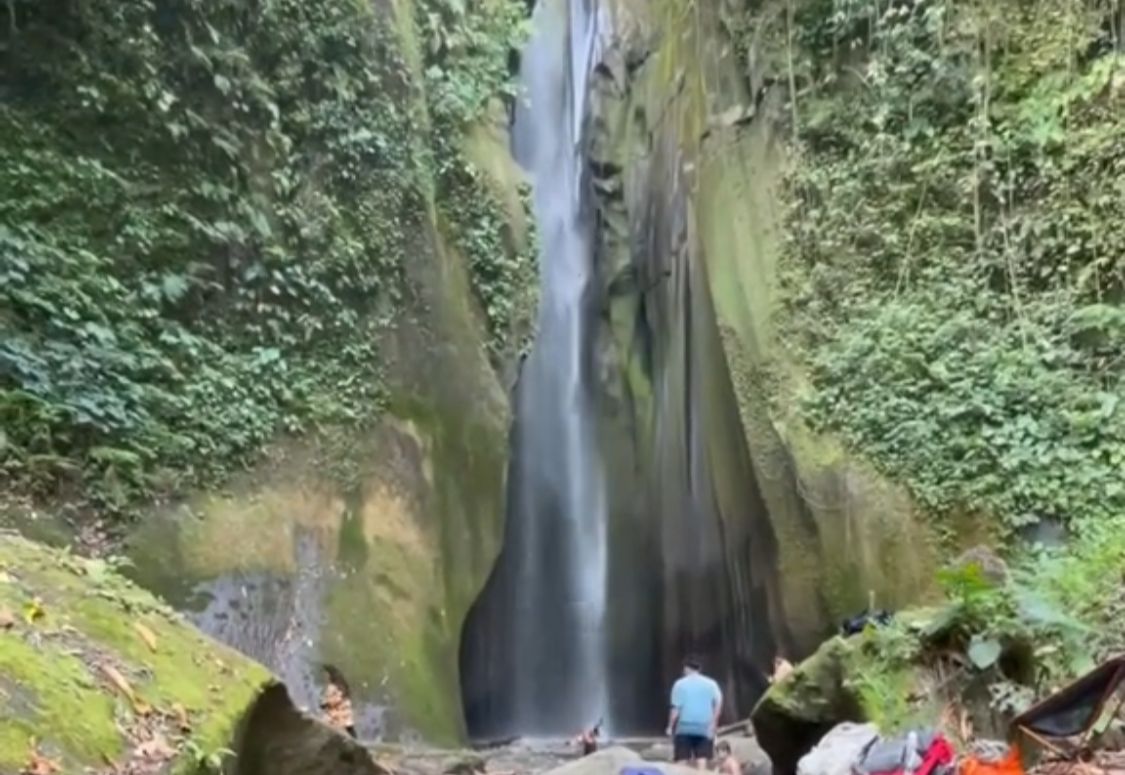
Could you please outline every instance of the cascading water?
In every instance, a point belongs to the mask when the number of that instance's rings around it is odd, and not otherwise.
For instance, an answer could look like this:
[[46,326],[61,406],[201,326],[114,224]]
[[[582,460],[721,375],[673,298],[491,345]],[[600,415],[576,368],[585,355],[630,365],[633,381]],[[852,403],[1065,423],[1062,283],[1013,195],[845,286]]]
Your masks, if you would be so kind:
[[[692,122],[663,119],[675,94],[650,105],[649,88],[671,86],[665,74],[644,69],[653,50],[640,34],[620,36],[615,24],[599,22],[597,0],[541,0],[521,68],[525,100],[515,111],[514,152],[535,183],[535,209],[542,246],[540,314],[536,342],[518,381],[507,493],[507,517],[502,554],[466,621],[459,654],[462,697],[469,734],[479,741],[497,741],[516,735],[569,735],[602,717],[617,734],[651,734],[664,726],[668,689],[686,652],[700,654],[707,672],[722,683],[732,714],[746,714],[765,685],[762,669],[775,655],[775,629],[785,621],[773,528],[745,431],[697,235],[693,179],[680,135]],[[642,380],[618,385],[614,368],[595,367],[595,353],[617,366]],[[599,229],[622,217],[629,224],[629,244]],[[682,117],[704,107],[685,97],[673,113]],[[630,344],[616,338],[627,331],[630,312],[634,329]]]
[[[606,711],[605,639],[606,545],[605,489],[593,429],[594,416],[586,380],[588,299],[586,291],[592,274],[592,242],[581,141],[587,78],[597,40],[597,19],[587,0],[546,0],[535,10],[535,34],[525,50],[521,71],[525,100],[517,109],[513,135],[516,158],[533,179],[535,212],[542,246],[541,301],[536,342],[521,375],[516,446],[522,459],[517,501],[510,515],[519,552],[515,555],[514,708],[524,732],[543,733],[570,732]],[[556,677],[556,685],[546,692],[545,676]]]
[[534,182],[534,206],[541,246],[540,307],[535,344],[522,368],[518,389],[505,549],[490,584],[503,601],[494,606],[489,642],[480,646],[503,671],[486,678],[489,708],[479,712],[490,720],[484,734],[566,735],[608,714],[606,614],[607,517],[603,472],[597,444],[588,369],[593,311],[587,290],[592,276],[593,230],[582,140],[588,75],[598,51],[598,22],[593,0],[541,0],[533,15],[534,33],[522,57],[523,98],[517,107],[513,129],[514,154]]

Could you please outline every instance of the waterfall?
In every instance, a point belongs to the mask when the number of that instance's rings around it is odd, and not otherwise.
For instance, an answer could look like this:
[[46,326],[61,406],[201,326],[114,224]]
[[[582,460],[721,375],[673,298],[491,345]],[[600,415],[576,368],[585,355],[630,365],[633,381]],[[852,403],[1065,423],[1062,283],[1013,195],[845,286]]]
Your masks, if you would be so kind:
[[533,15],[534,32],[522,59],[523,98],[517,108],[513,130],[514,153],[534,182],[534,208],[541,244],[541,299],[535,344],[520,373],[515,438],[514,501],[509,505],[507,564],[513,587],[511,704],[516,733],[525,734],[571,733],[608,713],[605,636],[607,539],[605,484],[594,427],[595,416],[588,379],[591,310],[588,289],[592,275],[593,231],[582,140],[588,77],[598,45],[597,15],[590,0],[542,0]]

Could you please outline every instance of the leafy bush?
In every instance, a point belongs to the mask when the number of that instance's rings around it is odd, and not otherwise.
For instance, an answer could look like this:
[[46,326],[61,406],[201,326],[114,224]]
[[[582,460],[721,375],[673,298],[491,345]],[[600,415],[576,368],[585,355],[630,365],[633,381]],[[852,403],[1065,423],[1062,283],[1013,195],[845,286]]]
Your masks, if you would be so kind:
[[[869,629],[863,636],[862,663],[853,682],[868,708],[902,708],[909,683],[903,673],[960,651],[963,676],[955,685],[965,686],[967,676],[985,675],[996,709],[1013,714],[1118,652],[1125,634],[1125,517],[1084,525],[1066,547],[1029,549],[1013,562],[1006,580],[987,579],[977,564],[943,570],[938,576],[947,598],[945,606],[921,620],[905,615],[890,627]],[[1001,666],[1004,658],[1014,659],[1021,669]]]
[[[89,3],[12,1],[0,48],[0,316],[5,334],[0,342],[0,470],[14,490],[45,494],[75,478],[96,505],[122,510],[139,497],[171,492],[221,475],[279,432],[298,432],[322,423],[362,424],[376,415],[382,400],[377,335],[402,305],[405,265],[436,197],[461,196],[438,185],[447,170],[463,170],[459,139],[490,97],[508,89],[508,50],[520,41],[522,5],[514,0],[496,0],[448,17],[449,0],[419,0],[414,32],[425,44],[423,83],[414,79],[394,10],[382,2],[267,0],[127,0]],[[489,249],[495,248],[503,220],[496,202],[481,198],[467,217]],[[490,319],[496,337],[508,335],[507,321]]]
[[962,0],[912,0],[878,5],[845,0],[802,2],[795,16],[793,76],[797,146],[789,180],[784,268],[784,335],[797,343],[812,380],[801,407],[813,426],[838,432],[890,475],[903,481],[937,514],[958,510],[994,515],[1007,530],[1049,517],[1071,522],[1101,520],[1125,513],[1125,275],[1124,155],[1118,118],[1125,103],[1120,42],[1106,3],[1091,0],[979,3]]

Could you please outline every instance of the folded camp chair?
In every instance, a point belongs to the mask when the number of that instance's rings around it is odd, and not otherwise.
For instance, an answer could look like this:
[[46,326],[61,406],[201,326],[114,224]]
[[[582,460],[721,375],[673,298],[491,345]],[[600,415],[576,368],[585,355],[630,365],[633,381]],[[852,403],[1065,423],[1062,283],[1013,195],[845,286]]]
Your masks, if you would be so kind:
[[1113,702],[1117,702],[1112,711],[1115,715],[1125,701],[1125,696],[1113,699],[1125,682],[1125,654],[1113,658],[1041,701],[1014,719],[1011,726],[1016,735],[1024,735],[1064,759],[1074,760],[1086,753],[1095,724],[1103,717],[1103,711]]

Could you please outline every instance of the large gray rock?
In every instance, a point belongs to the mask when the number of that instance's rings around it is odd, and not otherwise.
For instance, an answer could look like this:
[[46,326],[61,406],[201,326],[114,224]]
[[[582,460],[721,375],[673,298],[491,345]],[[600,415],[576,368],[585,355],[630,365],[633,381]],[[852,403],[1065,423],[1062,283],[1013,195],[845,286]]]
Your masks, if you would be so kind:
[[850,775],[852,765],[858,761],[865,747],[879,735],[875,725],[846,722],[835,727],[817,744],[815,748],[799,760],[797,768],[797,775]]
[[672,762],[674,752],[672,742],[667,739],[663,739],[655,742],[640,751],[643,757],[646,761],[662,762]]
[[627,766],[633,766],[646,764],[641,756],[628,748],[618,746],[604,749],[593,754],[576,759],[549,771],[546,775],[619,775],[621,768]]
[[548,771],[545,775],[621,775],[622,768],[629,767],[642,768],[663,775],[698,775],[698,771],[690,767],[664,762],[648,761],[632,750],[621,746],[614,746],[584,757],[579,758]]

